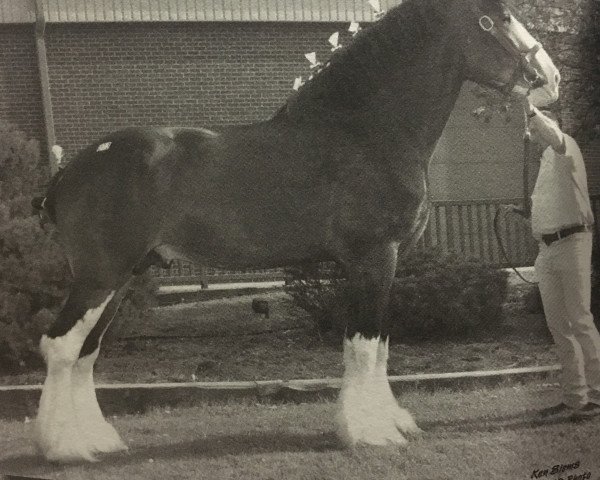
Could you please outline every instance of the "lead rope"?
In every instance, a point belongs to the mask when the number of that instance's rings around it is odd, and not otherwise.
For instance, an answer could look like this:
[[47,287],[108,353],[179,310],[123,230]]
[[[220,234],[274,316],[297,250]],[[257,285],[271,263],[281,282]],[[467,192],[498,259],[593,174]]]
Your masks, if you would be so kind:
[[[523,178],[523,215],[525,218],[529,218],[531,214],[531,202],[529,196],[529,168],[530,146],[530,138],[528,116],[526,107],[523,109],[525,130],[523,137],[524,147],[523,170],[522,176]],[[496,211],[493,222],[495,234],[500,251],[510,267],[522,281],[532,285],[538,285],[538,282],[531,281],[522,276],[515,266],[513,266],[500,236],[499,227],[500,209],[499,207]]]

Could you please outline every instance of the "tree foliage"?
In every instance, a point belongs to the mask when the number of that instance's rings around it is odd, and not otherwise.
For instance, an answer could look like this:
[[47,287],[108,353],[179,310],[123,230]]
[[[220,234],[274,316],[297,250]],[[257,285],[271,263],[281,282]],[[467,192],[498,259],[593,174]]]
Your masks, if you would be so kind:
[[600,136],[600,70],[599,66],[600,56],[600,2],[596,0],[513,0],[525,24],[543,43],[555,62],[561,73],[561,94],[557,107],[571,133],[581,141],[589,141]]
[[[550,108],[558,113],[562,119],[566,130],[582,142],[587,142],[600,137],[600,49],[600,0],[508,0],[515,15],[542,44],[551,57],[561,73],[560,96],[559,101]],[[475,114],[487,120],[492,113],[503,112],[505,100],[490,92],[476,89],[476,94],[481,98],[482,106]]]

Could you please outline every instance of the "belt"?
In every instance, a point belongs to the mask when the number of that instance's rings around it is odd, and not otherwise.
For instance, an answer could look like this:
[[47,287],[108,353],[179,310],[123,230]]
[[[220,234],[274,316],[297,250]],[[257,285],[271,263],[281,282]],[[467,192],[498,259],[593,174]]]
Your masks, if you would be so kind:
[[551,234],[546,234],[542,235],[542,239],[544,243],[548,246],[554,242],[567,237],[573,234],[588,231],[590,230],[590,227],[586,225],[579,225],[570,227],[563,229]]

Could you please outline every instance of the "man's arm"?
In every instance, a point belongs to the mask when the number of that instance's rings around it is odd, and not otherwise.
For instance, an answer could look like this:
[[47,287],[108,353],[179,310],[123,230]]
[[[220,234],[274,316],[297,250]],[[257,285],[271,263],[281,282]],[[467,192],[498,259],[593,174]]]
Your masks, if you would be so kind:
[[557,123],[545,115],[536,108],[528,103],[529,109],[527,113],[530,128],[535,129],[536,133],[542,137],[557,153],[565,155],[566,151],[566,146],[563,132],[562,132]]

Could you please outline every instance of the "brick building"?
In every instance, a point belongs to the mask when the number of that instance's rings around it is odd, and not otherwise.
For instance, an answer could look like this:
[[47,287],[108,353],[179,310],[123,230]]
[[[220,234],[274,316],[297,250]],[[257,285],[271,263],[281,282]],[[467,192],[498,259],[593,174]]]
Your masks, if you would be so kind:
[[[122,127],[136,125],[182,125],[211,127],[250,122],[268,118],[290,93],[293,79],[309,72],[304,53],[316,50],[322,60],[329,54],[328,36],[335,31],[342,31],[341,43],[351,41],[346,27],[351,20],[366,22],[373,20],[370,7],[362,0],[98,0],[91,2],[68,0],[0,0],[0,119],[13,123],[44,144],[47,137],[48,111],[44,114],[44,88],[48,91],[52,117],[51,131],[68,156],[103,134]],[[439,200],[463,200],[485,198],[521,197],[522,119],[517,111],[509,123],[499,114],[486,124],[470,113],[482,102],[471,93],[472,87],[467,84],[439,144],[431,166],[432,197]],[[600,171],[594,167],[590,173],[592,193],[600,193]],[[36,47],[36,2],[42,8],[39,12]],[[41,42],[45,48],[45,61],[38,55]],[[388,0],[383,6],[388,8],[398,0]],[[591,145],[591,150],[598,157],[598,146]],[[49,76],[44,86],[43,70]],[[40,23],[46,23],[41,36]]]

